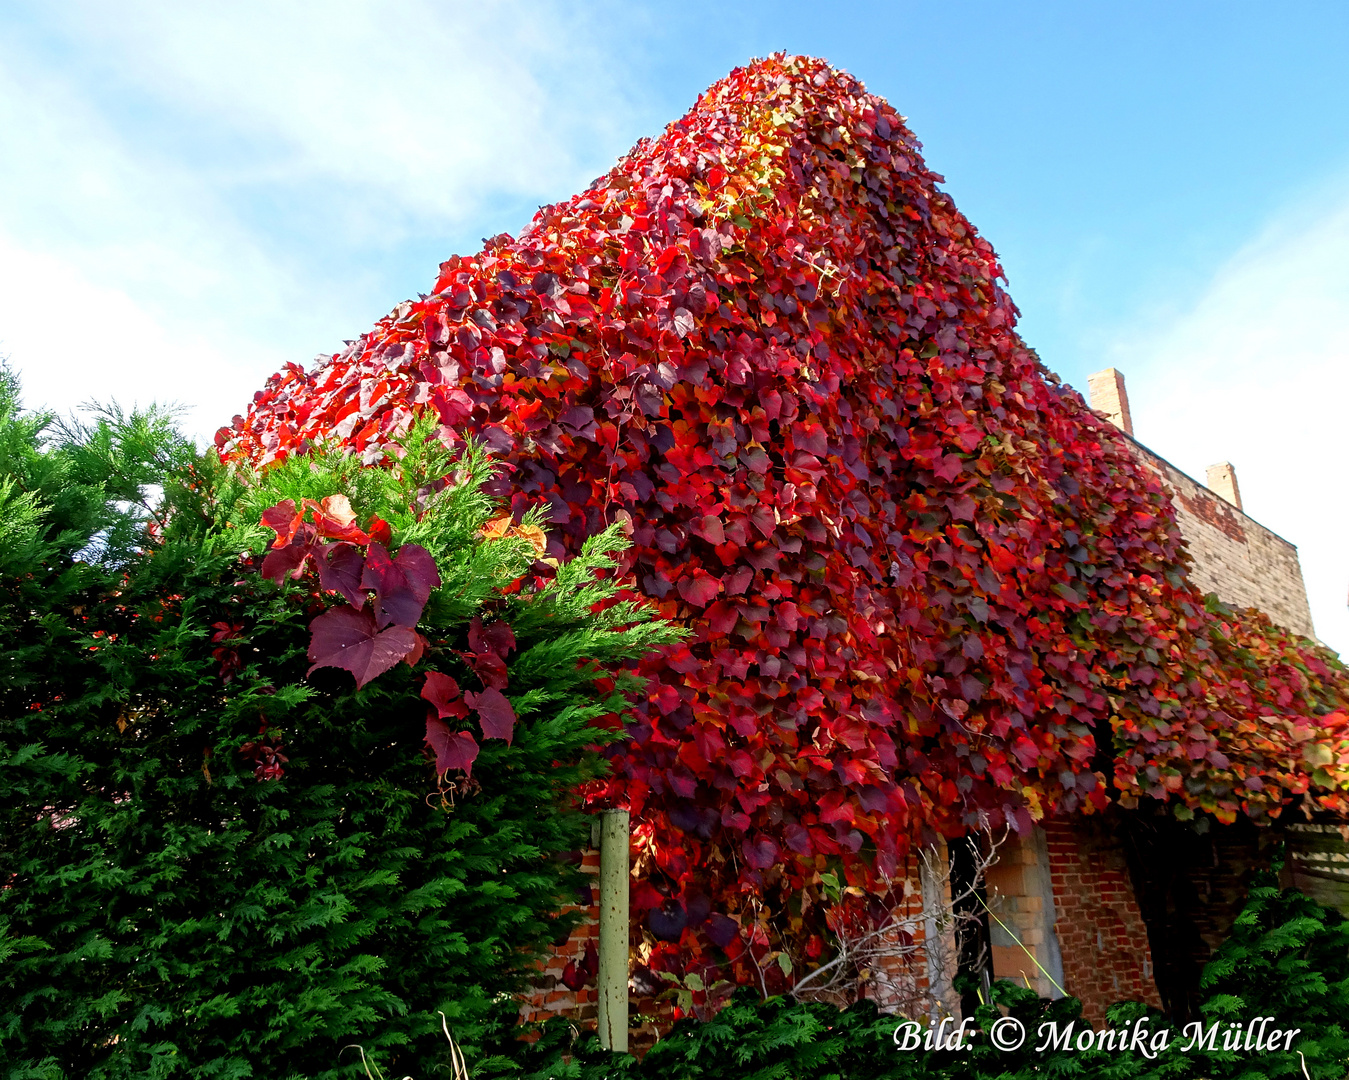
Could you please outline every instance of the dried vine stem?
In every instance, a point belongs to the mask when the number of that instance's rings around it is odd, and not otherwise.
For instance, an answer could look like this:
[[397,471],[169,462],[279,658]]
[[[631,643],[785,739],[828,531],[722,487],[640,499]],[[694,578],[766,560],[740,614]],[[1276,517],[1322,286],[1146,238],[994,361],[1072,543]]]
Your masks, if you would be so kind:
[[[913,886],[903,889],[905,902],[890,909],[884,919],[863,929],[850,927],[845,919],[835,922],[834,956],[795,981],[790,994],[803,1000],[826,1000],[843,1006],[865,997],[873,998],[885,1010],[910,1016],[951,1014],[956,1006],[951,985],[957,968],[961,941],[976,931],[981,920],[980,897],[988,868],[997,862],[998,852],[1009,837],[1007,830],[998,835],[986,827],[971,840],[976,856],[972,874],[967,881],[955,882],[945,847],[928,847],[918,852],[918,888],[923,902],[916,908],[911,901]],[[977,959],[981,965],[987,958],[981,954]]]

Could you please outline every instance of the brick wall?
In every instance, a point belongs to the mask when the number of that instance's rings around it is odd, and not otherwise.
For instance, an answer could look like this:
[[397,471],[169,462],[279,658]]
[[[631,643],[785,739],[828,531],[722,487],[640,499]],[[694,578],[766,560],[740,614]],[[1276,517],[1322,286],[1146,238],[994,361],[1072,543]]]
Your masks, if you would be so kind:
[[1203,592],[1212,592],[1230,606],[1258,608],[1284,628],[1314,639],[1311,614],[1295,546],[1243,513],[1235,469],[1227,461],[1209,468],[1211,487],[1201,484],[1134,439],[1124,376],[1112,367],[1089,376],[1090,404],[1125,434],[1138,462],[1161,479],[1173,494],[1180,529],[1194,562],[1190,577]]
[[[881,943],[882,952],[871,967],[872,978],[862,986],[860,996],[875,1001],[881,1011],[913,1016],[933,1013],[947,1016],[952,1012],[950,1000],[943,1001],[947,972],[935,972],[930,961],[941,954],[941,941],[932,958],[928,956],[927,939],[934,929],[928,916],[949,900],[949,890],[943,891],[944,883],[927,880],[916,873],[904,881],[904,901],[892,910],[896,925],[893,933]],[[950,944],[951,960],[955,960],[953,939]]]
[[1322,903],[1349,915],[1349,829],[1339,823],[1317,822],[1291,822],[1285,828],[1287,847],[1286,875],[1291,885]]
[[1051,867],[1045,831],[1037,827],[1029,837],[1009,837],[998,850],[996,862],[987,870],[986,879],[990,920],[990,951],[993,977],[1021,982],[1044,998],[1059,998],[1064,977],[1057,923],[1059,916],[1052,887]]
[[1237,607],[1257,607],[1276,623],[1299,634],[1314,638],[1311,614],[1296,547],[1246,515],[1242,510],[1184,473],[1136,441],[1132,444],[1138,459],[1167,485],[1173,493],[1180,529],[1194,562],[1190,577],[1203,592],[1214,592],[1222,601]]
[[1104,1022],[1106,1008],[1117,1001],[1136,1000],[1160,1007],[1161,1001],[1154,981],[1148,935],[1135,897],[1120,841],[1107,824],[1087,818],[1046,821],[1045,832],[1056,917],[1055,921],[1066,993],[1082,1000],[1085,1018],[1097,1026]]
[[589,905],[576,904],[563,909],[563,913],[582,912],[582,920],[563,945],[555,947],[539,966],[539,975],[520,1010],[521,1021],[540,1022],[554,1016],[566,1016],[574,1020],[587,1021],[593,1028],[597,1015],[597,993],[593,985],[572,992],[562,981],[562,975],[568,961],[574,961],[578,967],[582,965],[588,946],[598,947],[598,893],[599,853],[597,849],[584,851],[580,868],[590,879]]

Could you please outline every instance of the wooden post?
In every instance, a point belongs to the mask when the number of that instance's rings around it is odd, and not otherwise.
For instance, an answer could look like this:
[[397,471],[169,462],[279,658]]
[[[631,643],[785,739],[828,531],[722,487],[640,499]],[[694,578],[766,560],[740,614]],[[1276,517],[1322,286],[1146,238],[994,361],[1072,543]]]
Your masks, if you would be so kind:
[[629,915],[629,865],[630,833],[629,813],[625,810],[608,810],[601,815],[600,832],[598,979],[598,1029],[602,1047],[619,1052],[628,1052]]

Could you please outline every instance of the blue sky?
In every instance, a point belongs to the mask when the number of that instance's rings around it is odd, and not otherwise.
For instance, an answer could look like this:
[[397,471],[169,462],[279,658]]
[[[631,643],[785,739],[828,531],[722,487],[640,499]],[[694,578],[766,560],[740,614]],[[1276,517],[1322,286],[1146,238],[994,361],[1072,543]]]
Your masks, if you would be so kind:
[[1071,384],[1110,364],[1127,373],[1138,438],[1196,477],[1224,458],[1236,464],[1248,512],[1299,546],[1320,637],[1349,650],[1345,415],[1349,375],[1349,5],[1341,3],[756,3],[352,3],[10,3],[0,6],[0,348],[23,374],[29,403],[68,409],[89,398],[183,402],[189,427],[203,438],[242,407],[273,369],[335,350],[402,299],[428,288],[439,260],[527,222],[537,205],[565,197],[608,168],[629,145],[683,113],[706,85],[749,58],[782,49],[819,55],[850,71],[903,112],[959,206],[1002,255],[1027,341]]

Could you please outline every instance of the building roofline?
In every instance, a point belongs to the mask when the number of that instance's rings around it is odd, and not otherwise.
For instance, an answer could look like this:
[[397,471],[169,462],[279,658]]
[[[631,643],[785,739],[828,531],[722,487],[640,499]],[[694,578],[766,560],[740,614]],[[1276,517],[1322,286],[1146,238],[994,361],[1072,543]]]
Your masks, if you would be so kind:
[[[1149,447],[1142,443],[1131,434],[1111,424],[1117,433],[1138,448],[1205,490],[1210,492],[1235,513],[1245,518],[1252,525],[1262,530],[1283,544],[1296,551],[1297,545],[1263,524],[1210,488]],[[1112,423],[1106,418],[1105,423]]]

